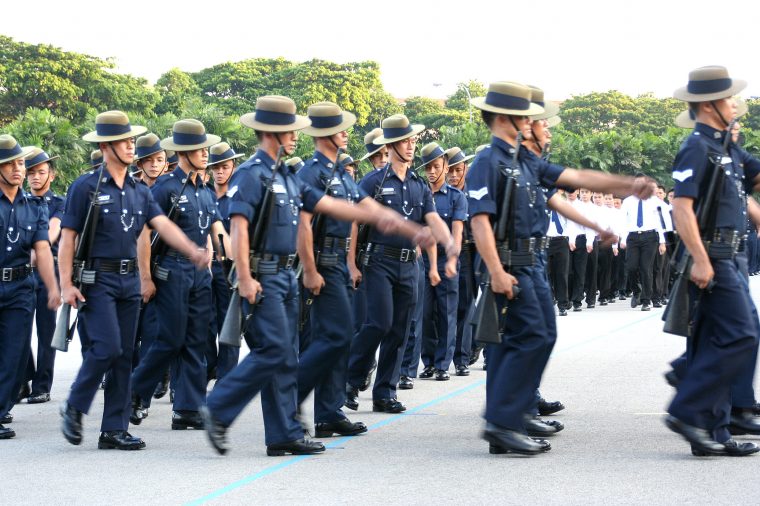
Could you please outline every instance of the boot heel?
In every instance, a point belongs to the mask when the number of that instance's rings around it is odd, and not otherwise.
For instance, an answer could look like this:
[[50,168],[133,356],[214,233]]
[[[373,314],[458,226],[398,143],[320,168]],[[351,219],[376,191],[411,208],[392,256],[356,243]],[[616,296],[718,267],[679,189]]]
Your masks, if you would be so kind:
[[273,450],[267,449],[267,455],[276,457],[277,456],[283,456],[287,453],[283,450]]
[[505,454],[509,452],[505,449],[499,446],[490,443],[489,448],[489,454]]

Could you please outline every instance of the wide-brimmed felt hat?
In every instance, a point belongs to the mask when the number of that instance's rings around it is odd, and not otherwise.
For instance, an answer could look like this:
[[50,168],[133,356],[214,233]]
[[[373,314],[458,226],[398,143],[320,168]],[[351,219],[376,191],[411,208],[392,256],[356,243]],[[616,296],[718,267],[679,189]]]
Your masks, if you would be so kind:
[[485,97],[478,97],[471,99],[471,104],[479,109],[498,114],[502,114],[520,116],[534,116],[544,112],[544,108],[535,103],[531,103],[532,95],[532,89],[520,83],[503,81],[489,84],[488,92]]
[[425,126],[421,124],[411,124],[406,116],[402,114],[396,114],[382,120],[382,134],[374,139],[374,145],[382,145],[394,143],[411,137],[420,133],[425,130]]
[[21,147],[15,138],[7,134],[2,134],[0,137],[0,165],[20,158],[26,158],[32,151],[33,147]]
[[29,146],[22,149],[30,149],[29,154],[25,158],[25,166],[27,170],[40,164],[54,160],[59,158],[58,155],[51,157],[43,150],[41,148],[34,146]]
[[475,155],[467,155],[458,147],[453,147],[445,151],[445,154],[448,160],[449,168],[454,166],[468,161],[475,157]]
[[300,157],[292,157],[285,161],[285,165],[288,167],[293,168],[296,172],[301,169],[305,165],[303,161]]
[[548,102],[545,100],[544,91],[536,86],[528,85],[531,90],[531,102],[538,105],[544,109],[544,112],[530,117],[532,121],[544,120],[558,115],[560,110],[559,105],[552,102]]
[[168,165],[177,164],[179,163],[179,158],[178,154],[174,151],[170,150],[166,150],[167,162]]
[[561,123],[561,117],[559,116],[553,116],[546,119],[547,123],[547,127],[551,128]]
[[328,137],[346,130],[356,123],[356,116],[350,112],[344,111],[336,104],[332,102],[319,102],[308,107],[307,115],[312,124],[301,131],[305,134],[314,137]]
[[477,147],[475,151],[476,155],[482,151],[490,146],[490,144],[482,144]]
[[135,162],[162,151],[166,151],[160,146],[160,140],[158,136],[152,133],[148,134],[138,138],[135,145]]
[[95,125],[95,131],[89,132],[83,136],[83,141],[96,143],[103,142],[110,142],[127,139],[139,136],[147,131],[146,127],[134,125],[130,124],[128,115],[121,111],[115,110],[101,113],[96,116]]
[[377,138],[382,136],[383,132],[382,128],[377,127],[365,135],[364,140],[365,147],[367,152],[360,160],[364,160],[371,157],[382,149],[383,145],[379,145],[374,142]]
[[340,166],[345,167],[349,165],[354,165],[354,166],[358,165],[358,162],[352,158],[349,154],[345,153],[341,153],[338,158],[338,162]]
[[212,146],[209,151],[209,156],[207,166],[208,167],[230,160],[236,159],[246,156],[243,154],[236,154],[234,150],[225,142],[221,142]]
[[199,121],[195,119],[183,119],[174,123],[171,137],[161,140],[160,144],[161,148],[181,152],[193,151],[209,147],[220,142],[222,137],[211,134],[207,134],[204,125]]
[[96,149],[91,152],[90,157],[90,164],[93,168],[97,167],[103,163],[103,155],[101,150],[100,149]]
[[[677,127],[691,129],[695,127],[696,123],[696,118],[690,108],[682,112],[674,119]],[[736,118],[740,118],[748,112],[748,106],[745,100],[738,97],[736,98],[737,106]]]
[[255,111],[251,113],[247,113],[240,117],[240,121],[243,125],[258,131],[276,133],[295,131],[301,130],[309,126],[311,122],[308,117],[301,116],[296,114],[296,106],[292,99],[282,96],[276,95],[260,96],[256,102]]
[[417,168],[422,168],[429,164],[433,161],[444,156],[445,156],[445,152],[436,142],[432,142],[425,145],[420,151],[420,155],[422,162],[421,166]]
[[730,78],[727,68],[720,66],[707,66],[692,70],[689,74],[689,78],[687,86],[681,87],[674,92],[674,98],[687,102],[706,102],[730,97],[736,95],[747,86],[747,82],[743,80]]

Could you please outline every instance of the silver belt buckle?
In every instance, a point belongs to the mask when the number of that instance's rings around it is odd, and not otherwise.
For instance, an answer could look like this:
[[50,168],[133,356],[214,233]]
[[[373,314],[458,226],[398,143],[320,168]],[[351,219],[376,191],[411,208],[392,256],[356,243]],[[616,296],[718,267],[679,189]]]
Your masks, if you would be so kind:
[[9,282],[12,280],[13,268],[3,268],[2,271],[2,281],[5,282]]
[[119,274],[121,275],[125,275],[129,273],[129,268],[130,260],[120,260],[119,270]]
[[285,267],[285,269],[290,269],[293,267],[295,260],[295,255],[288,255],[288,258]]
[[406,262],[410,261],[412,250],[408,249],[402,249],[401,252],[400,257],[400,261],[405,262]]

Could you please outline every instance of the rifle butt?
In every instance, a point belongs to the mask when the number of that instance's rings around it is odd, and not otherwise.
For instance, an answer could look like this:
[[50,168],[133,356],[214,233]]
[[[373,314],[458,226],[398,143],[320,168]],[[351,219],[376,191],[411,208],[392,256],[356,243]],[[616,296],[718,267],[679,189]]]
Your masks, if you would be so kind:
[[670,293],[668,304],[662,318],[664,322],[663,332],[678,335],[685,337],[689,337],[691,333],[690,324],[690,309],[688,281],[684,275],[680,275],[675,281]]
[[219,343],[230,346],[241,347],[241,327],[242,315],[241,300],[238,289],[234,289],[231,295],[229,305],[219,337]]
[[63,352],[68,352],[69,334],[69,323],[71,308],[70,304],[63,304],[59,312],[53,337],[51,343],[51,347],[56,350]]
[[500,330],[499,315],[495,295],[491,289],[490,283],[483,286],[481,295],[475,307],[472,322],[475,328],[473,334],[473,339],[483,344],[502,344],[502,338]]

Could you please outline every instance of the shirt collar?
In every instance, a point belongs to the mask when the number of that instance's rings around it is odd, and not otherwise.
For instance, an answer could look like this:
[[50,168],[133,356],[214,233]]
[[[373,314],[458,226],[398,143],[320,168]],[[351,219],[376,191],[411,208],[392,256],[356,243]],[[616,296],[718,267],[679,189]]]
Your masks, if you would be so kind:
[[443,193],[444,195],[448,194],[449,183],[445,183],[434,193]]
[[724,130],[722,131],[714,128],[708,125],[701,123],[696,123],[694,131],[699,133],[708,139],[721,142],[724,140],[724,136],[728,133]]
[[493,136],[492,139],[491,145],[498,148],[506,154],[510,156],[514,156],[514,146],[501,139],[497,137]]
[[259,160],[256,162],[264,165],[271,170],[274,165],[274,161],[268,153],[262,149],[258,149],[253,156],[254,160]]

